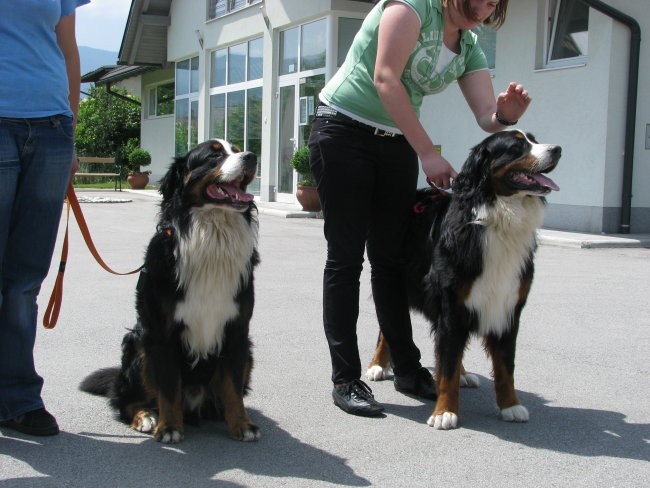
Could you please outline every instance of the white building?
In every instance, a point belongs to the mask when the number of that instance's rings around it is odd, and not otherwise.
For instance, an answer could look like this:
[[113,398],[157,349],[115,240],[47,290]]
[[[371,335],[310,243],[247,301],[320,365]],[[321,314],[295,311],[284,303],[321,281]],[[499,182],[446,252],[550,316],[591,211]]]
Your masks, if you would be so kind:
[[[261,201],[295,202],[296,177],[287,163],[295,148],[306,143],[318,92],[341,63],[353,37],[373,2],[368,0],[133,0],[119,55],[120,64],[152,67],[141,76],[143,106],[142,145],[152,153],[153,182],[163,174],[174,153],[183,153],[194,144],[211,137],[224,137],[259,155],[259,176],[254,189]],[[511,0],[506,23],[497,33],[481,33],[481,39],[493,67],[493,81],[497,94],[512,80],[525,84],[534,100],[518,127],[535,134],[540,141],[562,145],[563,158],[552,176],[562,190],[550,195],[545,227],[588,232],[650,232],[650,148],[650,49],[639,37],[650,30],[650,14],[647,0]],[[458,169],[472,146],[484,137],[457,87],[452,85],[444,93],[426,98],[421,112],[424,125],[449,161]]]

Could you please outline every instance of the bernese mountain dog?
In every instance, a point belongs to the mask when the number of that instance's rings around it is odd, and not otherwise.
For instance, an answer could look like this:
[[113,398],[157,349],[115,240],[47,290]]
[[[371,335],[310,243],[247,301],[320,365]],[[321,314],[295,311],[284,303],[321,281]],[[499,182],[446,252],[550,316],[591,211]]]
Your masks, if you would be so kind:
[[[482,337],[485,350],[491,358],[496,399],[503,421],[528,422],[529,412],[519,401],[514,386],[515,352],[521,314],[532,284],[534,269],[533,259],[537,246],[536,231],[542,224],[547,194],[560,188],[545,174],[555,169],[561,155],[561,146],[538,143],[532,135],[516,130],[495,133],[473,148],[452,186],[452,193],[441,192],[434,188],[420,189],[417,194],[413,222],[407,237],[407,282],[410,306],[430,321],[435,343],[435,373],[438,399],[427,424],[437,429],[457,428],[460,402],[459,386],[478,386],[478,376],[465,373],[462,363],[463,354],[471,335]],[[371,380],[384,379],[390,362],[389,347],[381,334],[366,376]]]
[[249,329],[254,303],[253,271],[259,261],[257,249],[258,233],[257,211],[252,195],[245,191],[256,175],[257,156],[250,152],[243,152],[224,140],[210,140],[200,144],[185,155],[175,159],[160,184],[161,207],[157,229],[147,247],[144,264],[136,289],[137,324],[123,338],[121,367],[101,369],[86,377],[80,385],[80,390],[94,394],[108,396],[120,419],[139,431],[152,433],[155,439],[164,443],[178,443],[184,438],[184,423],[195,424],[201,419],[224,419],[231,438],[243,441],[256,441],[260,434],[244,407],[243,397],[248,392],[253,360]]

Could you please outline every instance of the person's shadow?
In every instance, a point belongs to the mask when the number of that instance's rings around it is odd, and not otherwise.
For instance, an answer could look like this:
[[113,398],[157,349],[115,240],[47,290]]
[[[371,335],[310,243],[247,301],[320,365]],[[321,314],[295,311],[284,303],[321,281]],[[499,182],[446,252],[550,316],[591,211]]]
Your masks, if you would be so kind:
[[347,486],[370,486],[369,481],[355,474],[342,458],[304,443],[278,427],[276,423],[253,409],[248,409],[252,419],[260,428],[263,437],[257,442],[245,443],[232,440],[227,437],[225,425],[221,422],[205,422],[199,427],[186,427],[186,438],[182,443],[169,445],[160,444],[147,435],[134,432],[127,437],[106,436],[98,433],[84,432],[77,434],[62,432],[57,436],[37,439],[19,434],[8,438],[9,431],[3,431],[4,437],[0,437],[0,453],[28,464],[41,475],[25,478],[0,480],[0,486],[39,488],[68,486],[91,487],[179,487],[246,486],[246,482],[238,482],[240,472],[248,473],[243,477],[250,482],[251,476],[304,479],[307,486],[312,479]]
[[[526,423],[512,423],[503,421],[499,418],[494,396],[493,384],[490,378],[481,377],[481,386],[477,389],[461,389],[461,408],[459,416],[459,428],[488,433],[504,440],[534,448],[588,457],[602,456],[638,460],[650,461],[650,424],[635,424],[626,422],[623,414],[611,411],[549,406],[547,401],[538,394],[517,390],[521,403],[529,409],[531,419]],[[385,405],[387,414],[397,415],[407,419],[425,424],[434,406],[434,402],[428,402],[421,406]]]

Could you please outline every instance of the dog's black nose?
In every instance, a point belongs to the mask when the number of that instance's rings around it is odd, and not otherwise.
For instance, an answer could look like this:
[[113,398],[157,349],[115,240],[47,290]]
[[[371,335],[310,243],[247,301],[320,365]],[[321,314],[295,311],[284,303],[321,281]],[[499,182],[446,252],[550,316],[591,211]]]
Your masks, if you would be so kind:
[[243,161],[247,163],[257,163],[257,157],[255,153],[248,151],[244,151],[241,156]]
[[558,158],[561,156],[562,152],[562,148],[559,146],[553,146],[550,151],[553,156],[557,158]]

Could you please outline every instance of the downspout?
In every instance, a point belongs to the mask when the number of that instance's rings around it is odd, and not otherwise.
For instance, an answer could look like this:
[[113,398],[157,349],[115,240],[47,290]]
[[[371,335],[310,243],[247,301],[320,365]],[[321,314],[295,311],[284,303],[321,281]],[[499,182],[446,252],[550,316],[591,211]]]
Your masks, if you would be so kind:
[[625,234],[630,234],[631,209],[635,134],[636,114],[641,35],[641,30],[638,22],[631,17],[598,0],[579,0],[594,9],[627,26],[631,31],[628,74],[628,83],[626,113],[624,150],[621,212],[620,233]]

